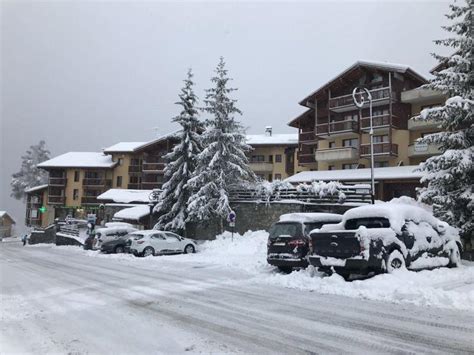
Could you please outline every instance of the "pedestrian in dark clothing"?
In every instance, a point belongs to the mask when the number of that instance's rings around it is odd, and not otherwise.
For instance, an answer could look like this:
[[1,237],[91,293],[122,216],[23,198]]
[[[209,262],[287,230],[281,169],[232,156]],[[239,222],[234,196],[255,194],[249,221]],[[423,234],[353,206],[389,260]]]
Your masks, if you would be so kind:
[[26,245],[27,239],[27,234],[23,235],[22,239],[23,245],[24,247]]

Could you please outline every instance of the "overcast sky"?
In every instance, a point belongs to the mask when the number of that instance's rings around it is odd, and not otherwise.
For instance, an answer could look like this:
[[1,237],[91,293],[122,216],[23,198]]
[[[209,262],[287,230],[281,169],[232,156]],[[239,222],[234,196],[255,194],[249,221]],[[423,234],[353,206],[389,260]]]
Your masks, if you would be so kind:
[[431,40],[444,37],[440,26],[447,23],[443,15],[447,12],[448,2],[437,1],[317,2],[294,3],[254,2],[197,3],[131,2],[50,1],[46,2],[1,1],[1,34],[0,209],[7,209],[22,225],[24,217],[24,206],[10,198],[9,176],[20,168],[20,157],[30,145],[44,138],[53,156],[69,151],[96,151],[120,141],[145,141],[176,128],[169,120],[179,111],[174,103],[188,67],[194,68],[197,94],[202,97],[219,57],[224,55],[234,86],[239,88],[236,97],[243,112],[242,121],[250,133],[263,133],[265,125],[272,125],[275,133],[296,132],[286,124],[303,110],[297,102],[359,59],[404,63],[426,76],[435,63],[430,53],[438,50]]

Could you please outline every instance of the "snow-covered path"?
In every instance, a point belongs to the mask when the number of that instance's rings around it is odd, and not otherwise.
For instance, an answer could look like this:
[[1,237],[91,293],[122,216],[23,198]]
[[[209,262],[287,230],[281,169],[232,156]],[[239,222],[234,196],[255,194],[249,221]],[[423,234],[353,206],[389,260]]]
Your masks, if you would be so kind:
[[39,353],[145,353],[208,352],[283,353],[327,352],[378,353],[404,352],[469,353],[474,351],[474,315],[471,311],[448,310],[366,300],[335,295],[321,294],[315,291],[284,288],[280,286],[259,282],[245,271],[202,261],[179,261],[178,257],[163,257],[152,263],[143,259],[131,262],[111,257],[92,257],[78,248],[22,247],[17,243],[0,243],[1,289],[1,324],[0,353],[7,353],[17,351]]

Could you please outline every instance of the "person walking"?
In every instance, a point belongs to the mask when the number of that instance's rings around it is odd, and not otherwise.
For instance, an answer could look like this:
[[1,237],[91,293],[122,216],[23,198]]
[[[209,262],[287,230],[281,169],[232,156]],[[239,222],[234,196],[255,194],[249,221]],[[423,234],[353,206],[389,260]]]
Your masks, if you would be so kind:
[[27,241],[27,234],[24,234],[21,240],[22,240],[23,244],[23,246],[25,246]]

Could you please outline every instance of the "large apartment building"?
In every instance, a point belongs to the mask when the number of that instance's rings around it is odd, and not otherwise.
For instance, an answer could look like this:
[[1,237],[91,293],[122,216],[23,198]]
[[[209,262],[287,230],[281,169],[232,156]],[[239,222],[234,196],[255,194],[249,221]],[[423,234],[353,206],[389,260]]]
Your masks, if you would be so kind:
[[[358,61],[336,77],[303,99],[300,103],[307,110],[291,121],[289,125],[298,129],[299,134],[298,151],[299,164],[315,172],[301,174],[290,179],[294,182],[305,182],[311,180],[335,180],[355,182],[368,182],[371,152],[370,141],[370,114],[368,102],[360,109],[354,104],[352,94],[355,87],[369,88],[373,101],[372,119],[374,134],[374,165],[377,179],[376,192],[377,198],[385,200],[402,195],[415,195],[415,187],[419,186],[419,173],[412,172],[420,162],[431,156],[439,153],[438,147],[418,143],[416,139],[439,130],[434,122],[415,120],[411,117],[418,115],[422,109],[443,104],[445,99],[442,94],[420,87],[428,81],[410,67],[403,65],[362,61]],[[349,169],[360,169],[360,173],[343,172]],[[328,174],[324,171],[339,171]],[[396,169],[402,166],[406,168]]]

